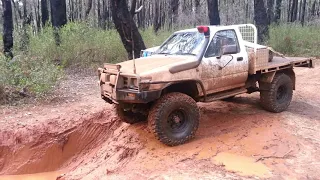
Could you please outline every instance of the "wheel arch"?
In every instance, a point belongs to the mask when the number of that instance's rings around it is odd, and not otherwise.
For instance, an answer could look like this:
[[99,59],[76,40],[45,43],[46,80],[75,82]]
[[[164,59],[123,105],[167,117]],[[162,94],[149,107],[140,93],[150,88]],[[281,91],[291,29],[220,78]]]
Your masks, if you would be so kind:
[[187,95],[191,97],[195,100],[198,101],[201,95],[201,94],[205,95],[205,91],[202,83],[196,80],[186,80],[188,81],[172,82],[170,83],[165,86],[162,90],[162,95],[169,93],[175,92],[179,92]]
[[291,81],[292,79],[293,86],[293,90],[295,90],[296,86],[296,78],[294,70],[291,67],[290,69],[286,69],[278,71],[271,72],[267,73],[261,75],[260,80],[259,80],[261,88],[265,88],[262,86],[264,86],[271,83],[273,80],[276,74],[281,74],[281,73],[285,74],[290,77]]

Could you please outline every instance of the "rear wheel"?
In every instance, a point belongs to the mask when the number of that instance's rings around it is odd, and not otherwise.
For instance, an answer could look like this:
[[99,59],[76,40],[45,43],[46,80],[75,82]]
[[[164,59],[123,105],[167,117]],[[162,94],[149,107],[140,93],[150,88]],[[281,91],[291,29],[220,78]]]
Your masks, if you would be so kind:
[[150,111],[148,119],[149,127],[159,141],[169,146],[174,146],[178,145],[183,144],[190,140],[194,137],[199,125],[200,114],[199,109],[195,101],[190,96],[180,93],[169,93],[160,98],[153,106]]
[[128,110],[123,108],[123,107],[119,105],[115,105],[116,114],[117,114],[121,121],[122,121],[129,124],[134,124],[143,121],[147,120],[147,116],[141,113],[137,112],[133,112],[132,110],[128,109]]
[[264,109],[269,110],[267,111],[278,113],[286,110],[290,104],[292,100],[293,92],[293,83],[291,79],[288,75],[284,74],[276,74],[271,84],[269,84],[265,87],[268,87],[268,90],[263,90],[260,92],[260,96],[261,104],[262,105]]

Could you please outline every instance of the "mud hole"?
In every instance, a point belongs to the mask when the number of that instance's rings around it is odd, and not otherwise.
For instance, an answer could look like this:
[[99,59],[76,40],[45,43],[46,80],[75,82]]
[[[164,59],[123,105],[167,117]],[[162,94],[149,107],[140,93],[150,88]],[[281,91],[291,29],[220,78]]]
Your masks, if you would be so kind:
[[[49,133],[42,133],[35,141],[24,144],[21,142],[23,138],[17,138],[21,140],[16,140],[15,145],[9,146],[0,146],[0,174],[13,175],[24,175],[22,176],[0,176],[0,179],[29,179],[48,179],[49,177],[53,179],[63,173],[69,171],[73,167],[77,167],[84,160],[80,157],[84,157],[97,147],[106,142],[112,137],[111,141],[114,141],[115,136],[120,138],[124,130],[117,118],[109,116],[111,114],[104,111],[90,119],[82,119],[83,122],[77,126],[55,134]],[[136,148],[130,148],[125,145],[120,145],[112,146],[118,154],[111,154],[108,156],[116,156],[117,164],[119,164],[129,158],[137,154]],[[126,136],[124,138],[131,138],[133,137]]]

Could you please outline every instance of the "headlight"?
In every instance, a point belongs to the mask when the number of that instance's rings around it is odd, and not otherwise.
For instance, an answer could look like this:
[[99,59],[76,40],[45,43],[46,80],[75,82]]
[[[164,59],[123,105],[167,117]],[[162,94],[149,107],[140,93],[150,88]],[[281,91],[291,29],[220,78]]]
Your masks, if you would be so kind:
[[138,87],[138,82],[137,78],[132,78],[131,80],[131,84],[136,87]]
[[110,75],[110,83],[111,85],[115,85],[116,81],[116,75]]
[[140,88],[140,90],[149,90],[150,86],[149,82],[153,81],[152,80],[152,77],[141,77]]

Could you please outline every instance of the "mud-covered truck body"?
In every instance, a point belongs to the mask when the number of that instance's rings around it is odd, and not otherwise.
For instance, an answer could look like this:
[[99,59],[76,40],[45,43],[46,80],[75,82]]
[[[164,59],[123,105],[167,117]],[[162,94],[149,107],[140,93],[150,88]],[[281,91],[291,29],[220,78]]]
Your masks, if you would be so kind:
[[276,52],[271,48],[257,44],[257,31],[255,26],[250,24],[243,25],[221,26],[200,26],[196,28],[176,32],[165,41],[152,55],[116,64],[105,64],[103,68],[99,68],[99,84],[101,88],[101,96],[105,101],[114,105],[117,113],[124,122],[132,124],[141,121],[148,120],[149,128],[162,143],[172,146],[182,144],[193,138],[198,128],[200,113],[196,102],[210,102],[230,98],[240,94],[247,93],[260,92],[261,104],[266,110],[277,113],[286,110],[291,102],[296,79],[293,68],[297,66],[304,67],[313,67],[313,60],[309,58],[294,58],[286,57]]

